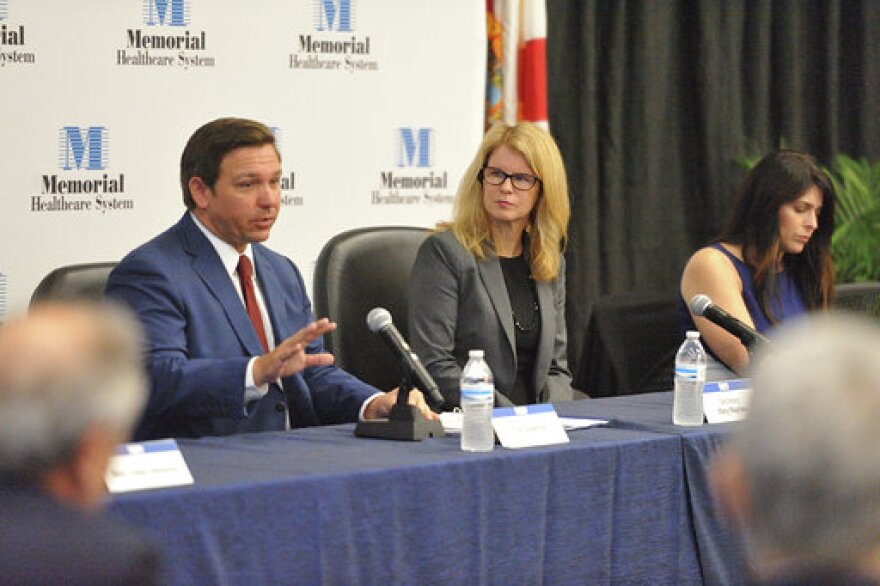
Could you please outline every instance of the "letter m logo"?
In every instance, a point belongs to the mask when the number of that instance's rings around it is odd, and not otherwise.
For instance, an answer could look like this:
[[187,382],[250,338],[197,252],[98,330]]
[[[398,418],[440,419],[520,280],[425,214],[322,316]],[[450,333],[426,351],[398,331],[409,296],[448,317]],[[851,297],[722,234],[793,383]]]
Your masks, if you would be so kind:
[[315,24],[316,30],[321,31],[353,32],[353,27],[352,9],[351,5],[354,0],[314,0],[315,6]]
[[149,26],[187,26],[190,22],[190,0],[143,0],[143,14],[145,24]]
[[96,126],[85,128],[66,126],[59,130],[59,167],[63,170],[102,170],[107,168],[108,138],[108,132],[106,127]]
[[433,129],[429,128],[421,128],[417,129],[409,128],[399,128],[398,153],[398,167],[428,167],[432,166],[432,159]]
[[276,150],[280,152],[282,149],[282,142],[283,132],[281,128],[274,126],[270,126],[269,129],[272,133],[275,139],[275,146]]

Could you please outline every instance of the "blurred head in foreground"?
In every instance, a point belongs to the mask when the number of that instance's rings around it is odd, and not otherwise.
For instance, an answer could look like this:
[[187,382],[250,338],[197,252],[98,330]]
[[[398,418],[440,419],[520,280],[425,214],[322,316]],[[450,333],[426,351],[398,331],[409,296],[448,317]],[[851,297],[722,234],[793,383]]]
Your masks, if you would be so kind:
[[32,485],[46,491],[59,500],[76,506],[91,507],[100,502],[105,492],[104,473],[116,444],[125,441],[143,406],[146,395],[145,378],[142,370],[140,332],[137,322],[120,308],[95,304],[47,304],[36,306],[27,314],[0,327],[0,476],[4,483]]
[[880,382],[880,327],[868,319],[829,314],[783,326],[773,340],[774,346],[756,359],[749,418],[737,429],[728,449],[714,462],[713,479],[716,492],[727,513],[739,519],[745,530],[759,578],[802,573],[828,572],[829,577],[856,574],[866,577],[880,578]]

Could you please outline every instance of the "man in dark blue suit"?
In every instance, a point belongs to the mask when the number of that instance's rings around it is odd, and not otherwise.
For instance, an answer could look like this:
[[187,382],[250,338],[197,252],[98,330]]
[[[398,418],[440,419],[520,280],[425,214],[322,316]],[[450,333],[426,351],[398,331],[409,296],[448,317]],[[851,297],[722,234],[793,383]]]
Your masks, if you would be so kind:
[[127,528],[107,519],[97,509],[106,491],[104,479],[108,461],[118,443],[127,439],[146,398],[146,380],[142,369],[137,321],[117,308],[98,306],[44,305],[0,328],[0,583],[5,585],[38,584],[92,585],[101,584],[139,585],[159,583],[159,557],[155,548]]
[[[243,119],[221,118],[202,126],[192,135],[181,157],[181,186],[187,211],[176,225],[127,255],[109,277],[106,293],[133,308],[145,328],[148,344],[147,368],[152,388],[146,412],[134,436],[140,440],[163,437],[196,437],[346,422],[387,416],[396,398],[396,390],[385,394],[332,365],[333,357],[323,351],[322,335],[336,328],[328,319],[315,321],[300,272],[290,260],[259,244],[267,239],[280,209],[281,160],[271,131],[260,123]],[[420,392],[412,392],[409,399],[427,416],[433,417]]]

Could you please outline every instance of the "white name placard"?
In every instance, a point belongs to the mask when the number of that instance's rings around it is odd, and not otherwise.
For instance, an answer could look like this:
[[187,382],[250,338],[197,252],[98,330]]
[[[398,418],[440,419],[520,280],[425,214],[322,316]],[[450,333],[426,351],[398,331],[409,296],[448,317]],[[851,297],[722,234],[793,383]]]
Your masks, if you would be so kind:
[[175,440],[170,439],[124,444],[117,447],[116,454],[111,458],[105,478],[109,493],[120,493],[137,490],[193,484],[194,480]]
[[748,412],[752,389],[749,379],[735,379],[731,380],[709,382],[704,384],[703,393],[703,408],[708,423],[715,423],[737,421],[745,418]]
[[502,446],[509,448],[521,448],[526,447],[568,443],[569,439],[558,416],[552,404],[538,404],[536,405],[520,406],[494,409],[492,421],[495,432]]

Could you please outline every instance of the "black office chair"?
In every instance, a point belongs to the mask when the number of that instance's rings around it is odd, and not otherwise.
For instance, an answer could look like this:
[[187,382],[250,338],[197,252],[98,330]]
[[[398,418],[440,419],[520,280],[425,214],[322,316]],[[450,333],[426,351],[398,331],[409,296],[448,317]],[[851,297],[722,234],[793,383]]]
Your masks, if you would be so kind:
[[880,282],[876,281],[853,283],[846,283],[837,285],[835,292],[835,307],[849,311],[868,314],[876,318],[880,319]]
[[347,231],[336,236],[326,243],[317,260],[313,283],[314,308],[316,317],[328,317],[338,325],[337,330],[325,336],[325,347],[335,355],[337,365],[366,382],[382,390],[388,390],[399,385],[401,377],[396,360],[383,341],[366,326],[366,316],[374,307],[383,307],[391,313],[395,326],[406,339],[408,331],[408,305],[407,292],[410,273],[419,247],[431,231],[425,228],[409,227],[369,227]]
[[103,298],[104,290],[109,275],[118,262],[98,262],[96,263],[74,264],[54,269],[41,280],[32,295],[30,305],[45,301],[99,300]]
[[581,362],[583,366],[579,371],[579,379],[574,385],[593,397],[600,397],[669,390],[673,388],[673,375],[675,355],[682,341],[679,332],[677,300],[675,296],[663,293],[626,293],[604,296],[594,305]]

